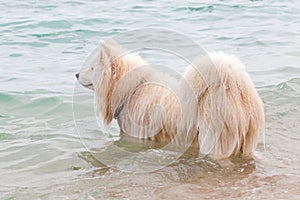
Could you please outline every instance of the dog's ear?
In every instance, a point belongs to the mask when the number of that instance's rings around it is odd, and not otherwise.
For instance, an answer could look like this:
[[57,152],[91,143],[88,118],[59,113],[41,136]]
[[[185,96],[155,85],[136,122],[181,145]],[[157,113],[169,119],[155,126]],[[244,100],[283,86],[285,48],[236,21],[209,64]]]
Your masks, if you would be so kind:
[[99,40],[101,41],[99,42],[101,47],[100,47],[106,55],[107,56],[112,58],[116,58],[121,56],[125,51],[115,40],[111,39],[110,39],[105,42],[103,40]]
[[107,42],[105,42],[102,40],[100,40],[100,57],[101,61],[104,65],[108,67],[109,66],[111,65],[111,61],[115,58],[115,53],[113,51],[114,47]]
[[110,49],[111,47],[106,43],[102,40],[100,40],[100,50],[101,56],[102,58],[109,57],[110,57],[111,53],[111,49]]
[[104,40],[99,40],[100,45],[104,44],[105,43]]
[[106,66],[110,67],[113,79],[114,78],[118,78],[120,74],[119,73],[123,65],[122,59],[122,55],[126,52],[125,51],[115,40],[111,39],[110,39],[105,42],[101,40],[100,39],[101,49],[101,58]]

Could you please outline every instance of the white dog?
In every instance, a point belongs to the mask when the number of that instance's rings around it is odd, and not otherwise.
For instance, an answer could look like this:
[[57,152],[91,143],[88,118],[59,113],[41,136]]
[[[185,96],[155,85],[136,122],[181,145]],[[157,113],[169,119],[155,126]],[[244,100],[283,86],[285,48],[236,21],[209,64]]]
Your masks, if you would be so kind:
[[84,86],[95,91],[98,110],[105,124],[110,124],[113,118],[117,119],[121,133],[139,138],[171,143],[181,147],[189,147],[196,148],[203,154],[207,154],[216,159],[221,159],[236,155],[251,156],[256,145],[259,129],[264,129],[264,114],[262,102],[250,78],[246,72],[242,63],[234,56],[218,52],[214,52],[204,56],[199,56],[187,69],[181,81],[177,82],[168,77],[159,74],[152,69],[147,64],[138,54],[126,53],[114,40],[110,40],[106,43],[101,42],[99,49],[91,57],[87,67],[81,70],[76,76],[80,83]]

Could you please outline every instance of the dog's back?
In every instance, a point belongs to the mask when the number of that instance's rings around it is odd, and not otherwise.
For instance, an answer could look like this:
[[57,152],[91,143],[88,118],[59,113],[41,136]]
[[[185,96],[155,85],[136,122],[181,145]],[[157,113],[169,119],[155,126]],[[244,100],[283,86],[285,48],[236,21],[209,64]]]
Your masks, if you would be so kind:
[[198,140],[200,148],[200,153],[209,154],[213,157],[219,159],[225,158],[232,155],[236,155],[241,152],[245,156],[250,156],[256,146],[259,129],[264,129],[264,114],[262,102],[249,76],[245,71],[243,64],[234,56],[225,54],[221,52],[214,52],[206,56],[202,56],[196,59],[194,63],[189,67],[184,75],[184,79],[192,89],[197,98],[197,115],[195,123],[199,132]]

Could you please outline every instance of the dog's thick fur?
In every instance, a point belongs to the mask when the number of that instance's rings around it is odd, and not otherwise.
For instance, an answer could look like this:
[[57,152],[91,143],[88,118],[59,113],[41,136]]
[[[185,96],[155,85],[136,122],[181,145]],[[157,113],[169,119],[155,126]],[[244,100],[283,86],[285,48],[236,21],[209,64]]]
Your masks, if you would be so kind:
[[200,56],[193,61],[184,74],[182,80],[177,81],[159,74],[149,67],[145,61],[138,55],[131,53],[127,54],[118,44],[111,40],[106,43],[102,42],[99,49],[91,59],[88,66],[79,73],[78,78],[81,84],[95,91],[97,102],[98,110],[105,124],[110,124],[113,118],[117,118],[122,133],[138,138],[156,140],[162,142],[170,142],[179,146],[190,146],[199,149],[201,154],[207,154],[216,159],[226,158],[240,154],[249,157],[255,148],[259,129],[264,130],[264,114],[262,102],[250,78],[246,72],[242,63],[234,56],[225,54],[221,52],[215,52]]

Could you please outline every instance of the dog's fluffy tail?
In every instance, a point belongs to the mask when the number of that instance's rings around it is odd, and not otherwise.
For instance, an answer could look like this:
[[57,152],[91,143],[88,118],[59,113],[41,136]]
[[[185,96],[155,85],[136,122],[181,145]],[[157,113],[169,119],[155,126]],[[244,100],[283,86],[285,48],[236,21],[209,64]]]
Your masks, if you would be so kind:
[[200,149],[200,153],[209,155],[217,159],[226,158],[241,153],[245,156],[251,156],[257,144],[257,136],[260,129],[264,131],[264,114],[262,102],[249,76],[245,71],[244,66],[235,56],[225,54],[221,52],[214,52],[204,56],[198,57],[188,69],[184,75],[185,80],[192,89],[197,98],[197,116],[195,120],[199,133],[198,138]]

